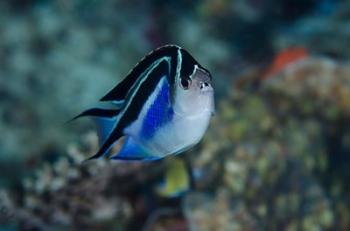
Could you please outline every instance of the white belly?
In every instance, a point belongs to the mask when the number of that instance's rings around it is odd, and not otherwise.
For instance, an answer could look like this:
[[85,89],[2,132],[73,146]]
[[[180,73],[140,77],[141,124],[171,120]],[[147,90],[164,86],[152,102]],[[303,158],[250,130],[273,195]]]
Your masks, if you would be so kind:
[[199,142],[203,136],[209,124],[211,113],[207,112],[196,116],[188,117],[175,116],[173,122],[167,125],[160,129],[155,135],[152,142],[148,145],[154,150],[158,150],[161,155],[161,152],[168,154],[178,153],[184,151],[188,149]]
[[199,142],[203,136],[209,124],[211,113],[210,111],[197,115],[184,117],[176,114],[175,113],[172,122],[165,125],[157,130],[151,139],[144,139],[138,135],[141,133],[141,121],[135,121],[126,131],[127,134],[133,137],[136,142],[141,146],[149,151],[151,155],[159,157],[163,157],[170,154],[175,154],[179,153],[188,149]]

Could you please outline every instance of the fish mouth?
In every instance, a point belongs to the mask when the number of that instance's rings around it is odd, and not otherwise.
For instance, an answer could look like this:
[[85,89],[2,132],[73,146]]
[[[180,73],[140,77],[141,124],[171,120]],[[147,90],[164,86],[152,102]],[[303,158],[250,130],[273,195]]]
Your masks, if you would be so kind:
[[211,85],[209,85],[200,89],[201,91],[201,92],[205,93],[209,92],[210,93],[214,91],[214,90]]
[[210,86],[202,89],[200,89],[199,95],[202,97],[214,97],[214,89]]

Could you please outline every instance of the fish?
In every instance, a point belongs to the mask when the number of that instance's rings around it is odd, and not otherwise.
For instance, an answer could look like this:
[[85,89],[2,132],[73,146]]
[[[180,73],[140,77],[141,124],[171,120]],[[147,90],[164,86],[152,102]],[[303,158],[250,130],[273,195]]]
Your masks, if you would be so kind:
[[[170,155],[177,155],[189,149],[198,143],[202,138],[209,125],[210,119],[214,112],[214,90],[212,86],[212,77],[209,71],[198,63],[186,50],[176,45],[166,45],[152,51],[137,63],[120,83],[119,83],[99,100],[103,103],[110,103],[111,108],[90,108],[72,119],[88,116],[95,117],[99,128],[100,147],[96,154],[87,159],[89,160],[104,157],[117,160],[158,160]],[[126,138],[121,148],[117,153],[110,153],[115,143],[122,137]]]
[[154,186],[154,189],[158,196],[165,198],[175,198],[180,196],[187,192],[191,187],[191,174],[190,169],[186,167],[186,164],[184,159],[177,158],[173,158],[169,163],[165,172],[163,179],[159,183]]

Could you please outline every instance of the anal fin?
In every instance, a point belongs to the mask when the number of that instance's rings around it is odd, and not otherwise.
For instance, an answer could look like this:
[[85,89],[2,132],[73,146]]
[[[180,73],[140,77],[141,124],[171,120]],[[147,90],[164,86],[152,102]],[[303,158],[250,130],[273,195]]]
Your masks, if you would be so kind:
[[137,143],[138,142],[135,142],[133,138],[129,136],[130,137],[127,137],[120,151],[114,155],[109,158],[111,159],[118,160],[155,160],[160,159],[160,158],[151,154]]

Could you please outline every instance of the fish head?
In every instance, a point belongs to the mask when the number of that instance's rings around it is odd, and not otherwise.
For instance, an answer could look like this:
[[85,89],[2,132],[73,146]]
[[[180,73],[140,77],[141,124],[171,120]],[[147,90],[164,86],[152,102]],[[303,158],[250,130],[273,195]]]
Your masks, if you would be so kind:
[[189,76],[182,76],[175,84],[175,99],[173,107],[175,113],[183,115],[190,115],[188,116],[198,115],[203,113],[207,113],[214,114],[214,91],[212,85],[212,78],[209,72],[203,68],[197,65],[194,65],[193,73]]

